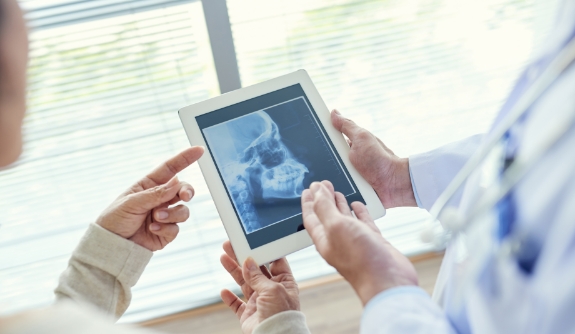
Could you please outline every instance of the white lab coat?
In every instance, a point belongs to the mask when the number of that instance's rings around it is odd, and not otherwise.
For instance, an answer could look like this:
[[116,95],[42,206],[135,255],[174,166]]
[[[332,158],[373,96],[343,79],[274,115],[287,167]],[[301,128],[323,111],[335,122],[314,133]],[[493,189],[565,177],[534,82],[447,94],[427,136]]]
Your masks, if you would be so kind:
[[[489,253],[481,266],[473,265],[478,249],[497,244],[493,230],[495,220],[485,220],[462,237],[456,237],[448,244],[432,300],[421,289],[413,287],[395,288],[379,294],[367,304],[361,323],[361,333],[575,333],[575,125],[571,125],[566,134],[550,148],[513,190],[516,202],[516,223],[512,233],[524,233],[535,237],[541,248],[534,270],[529,274],[519,268],[516,258],[499,256]],[[420,206],[428,210],[457,172],[484,140],[480,135],[426,153],[410,157],[410,170]],[[552,131],[553,123],[562,112],[575,112],[575,65],[571,65],[538,100],[532,107],[525,122],[513,129],[521,133],[518,154],[523,154],[539,143],[547,130]],[[552,50],[575,30],[575,0],[569,0],[564,3],[557,26],[541,53]],[[468,212],[475,203],[480,187],[481,169],[468,180],[463,192],[454,198],[449,205],[457,205],[462,213]]]

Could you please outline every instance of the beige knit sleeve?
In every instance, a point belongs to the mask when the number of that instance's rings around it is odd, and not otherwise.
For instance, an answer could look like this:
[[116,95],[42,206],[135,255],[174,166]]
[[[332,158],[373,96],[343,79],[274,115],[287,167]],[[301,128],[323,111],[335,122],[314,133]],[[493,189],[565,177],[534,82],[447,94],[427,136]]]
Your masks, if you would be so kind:
[[299,311],[285,311],[280,313],[279,313],[272,316],[260,323],[255,329],[252,334],[309,334],[310,332],[306,324],[305,315]]
[[106,316],[86,305],[79,305],[78,303],[70,301],[61,301],[56,304],[46,308],[32,310],[17,314],[5,317],[5,316],[0,317],[0,334],[34,334],[38,333],[77,334],[160,334],[157,332],[149,329],[136,327],[132,325],[121,325],[115,324]]
[[131,288],[135,285],[152,256],[152,252],[95,224],[91,224],[72,255],[67,268],[60,276],[59,284],[55,291],[57,301],[67,299],[89,303],[108,314],[113,315],[117,320],[125,311],[131,302]]

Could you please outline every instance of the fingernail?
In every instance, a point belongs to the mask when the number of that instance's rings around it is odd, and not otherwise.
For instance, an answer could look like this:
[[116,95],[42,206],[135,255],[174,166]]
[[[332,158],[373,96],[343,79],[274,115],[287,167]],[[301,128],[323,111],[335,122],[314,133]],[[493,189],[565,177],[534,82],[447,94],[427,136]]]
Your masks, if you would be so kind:
[[249,271],[256,271],[257,269],[257,264],[254,260],[253,258],[249,257],[246,260],[246,264],[248,268]]
[[334,109],[334,113],[338,115],[342,115],[341,114],[337,109]]
[[187,190],[187,194],[188,194],[190,199],[194,198],[193,197],[193,193],[192,190]]
[[161,230],[159,229],[161,228],[160,224],[154,223],[153,222],[150,226],[150,230],[155,231]]
[[163,210],[158,210],[156,214],[158,220],[159,219],[164,219],[168,218],[168,214],[169,215],[167,211]]

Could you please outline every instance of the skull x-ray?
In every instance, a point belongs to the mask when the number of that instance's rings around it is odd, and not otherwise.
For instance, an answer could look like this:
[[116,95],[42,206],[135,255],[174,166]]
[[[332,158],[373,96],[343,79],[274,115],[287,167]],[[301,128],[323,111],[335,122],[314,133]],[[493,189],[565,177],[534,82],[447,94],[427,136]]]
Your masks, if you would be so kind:
[[305,165],[298,161],[283,142],[277,125],[265,111],[258,111],[215,126],[203,131],[210,142],[219,149],[214,149],[214,155],[220,167],[221,173],[247,234],[266,226],[264,222],[260,221],[254,205],[276,199],[288,199],[299,198],[304,188],[303,182],[305,174],[309,172]]
[[297,97],[262,109],[249,112],[241,111],[241,115],[206,127],[202,129],[207,144],[246,235],[301,215],[301,193],[314,181],[329,180],[333,182],[336,189],[347,195],[356,193],[352,184],[328,143],[310,109],[303,97]]

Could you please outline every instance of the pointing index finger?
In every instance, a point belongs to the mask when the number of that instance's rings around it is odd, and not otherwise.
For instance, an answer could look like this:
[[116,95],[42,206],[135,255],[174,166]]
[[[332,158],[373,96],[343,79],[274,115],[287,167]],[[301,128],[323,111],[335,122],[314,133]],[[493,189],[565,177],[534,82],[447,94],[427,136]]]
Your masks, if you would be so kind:
[[162,184],[168,181],[174,176],[181,171],[199,159],[204,154],[204,148],[200,146],[194,146],[183,151],[166,161],[145,177],[152,182],[144,182],[144,186],[145,188]]

